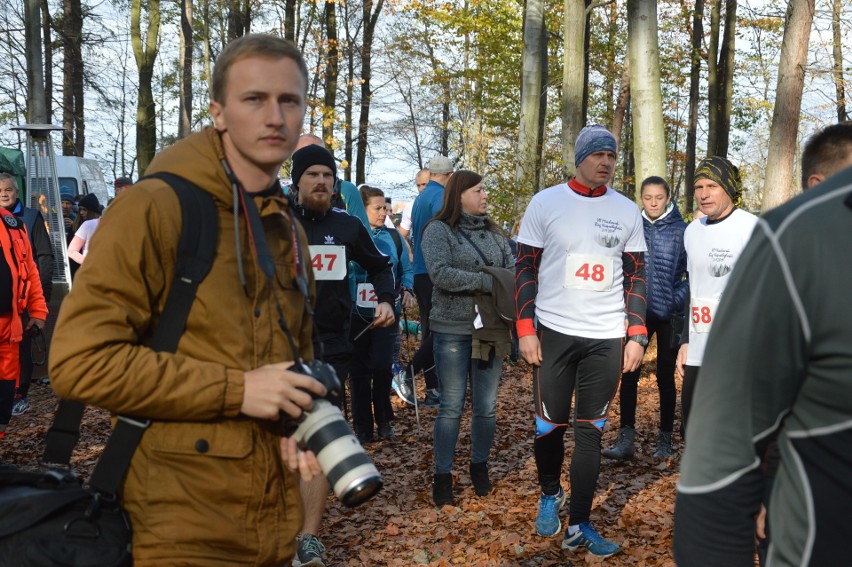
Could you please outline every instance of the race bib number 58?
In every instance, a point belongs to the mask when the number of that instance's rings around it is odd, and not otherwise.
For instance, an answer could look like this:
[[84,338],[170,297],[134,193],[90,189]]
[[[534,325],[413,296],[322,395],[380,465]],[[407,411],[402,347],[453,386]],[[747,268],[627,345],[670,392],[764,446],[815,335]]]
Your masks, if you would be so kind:
[[601,291],[608,291],[612,288],[613,278],[613,258],[605,256],[574,254],[567,254],[564,287]]
[[693,328],[697,333],[709,333],[716,315],[716,312],[719,305],[719,300],[695,298],[691,302],[691,316]]
[[310,245],[311,263],[316,280],[341,280],[345,278],[347,273],[347,269],[345,253],[345,247],[334,245]]

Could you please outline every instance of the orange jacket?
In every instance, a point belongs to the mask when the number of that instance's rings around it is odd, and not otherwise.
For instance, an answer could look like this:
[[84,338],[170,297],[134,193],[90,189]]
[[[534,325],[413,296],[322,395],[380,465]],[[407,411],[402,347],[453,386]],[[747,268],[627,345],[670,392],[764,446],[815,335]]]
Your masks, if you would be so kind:
[[21,322],[21,315],[24,310],[28,310],[32,318],[46,320],[48,311],[44,298],[38,270],[34,260],[30,241],[24,224],[5,209],[0,208],[4,228],[0,230],[0,245],[12,275],[13,289],[14,296],[11,317],[11,329],[0,329],[0,337],[12,343],[21,342],[23,335],[23,330]]

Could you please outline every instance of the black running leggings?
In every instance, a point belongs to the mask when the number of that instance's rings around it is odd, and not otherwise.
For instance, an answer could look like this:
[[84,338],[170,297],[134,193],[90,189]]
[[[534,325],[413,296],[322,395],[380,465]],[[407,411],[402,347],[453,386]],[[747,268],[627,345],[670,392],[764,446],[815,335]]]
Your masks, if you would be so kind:
[[[676,354],[670,347],[672,329],[669,321],[664,322],[649,320],[647,326],[649,339],[656,334],[657,340],[657,351],[656,378],[659,391],[660,403],[660,431],[669,433],[673,431],[677,393],[674,376],[676,358]],[[620,390],[620,426],[634,428],[638,393],[638,387],[641,371],[641,365],[637,370],[622,375]]]
[[542,352],[542,365],[533,370],[533,385],[536,421],[536,436],[534,447],[540,485],[544,494],[555,494],[559,490],[564,453],[564,433],[571,417],[572,395],[576,394],[576,406],[574,420],[574,447],[570,467],[571,492],[569,526],[589,521],[592,504],[600,467],[600,451],[602,432],[607,420],[607,412],[618,387],[622,364],[623,339],[591,339],[565,335],[538,325]]

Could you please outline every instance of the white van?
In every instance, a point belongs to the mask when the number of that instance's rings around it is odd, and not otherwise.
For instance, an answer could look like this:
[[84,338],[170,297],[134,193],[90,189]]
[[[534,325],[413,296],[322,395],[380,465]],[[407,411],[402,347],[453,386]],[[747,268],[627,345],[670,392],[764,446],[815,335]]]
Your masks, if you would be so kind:
[[69,191],[76,196],[80,196],[92,193],[96,196],[102,206],[106,206],[110,199],[114,197],[114,187],[106,183],[100,166],[96,160],[72,156],[60,156],[55,156],[56,175],[61,191]]

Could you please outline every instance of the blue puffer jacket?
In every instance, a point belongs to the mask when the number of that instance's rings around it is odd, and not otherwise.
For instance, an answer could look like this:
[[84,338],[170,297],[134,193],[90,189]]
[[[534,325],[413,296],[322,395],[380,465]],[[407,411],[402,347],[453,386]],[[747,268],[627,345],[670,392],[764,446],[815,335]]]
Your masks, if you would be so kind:
[[683,241],[683,237],[686,225],[676,203],[672,200],[662,216],[652,223],[643,212],[644,232],[648,250],[645,256],[646,262],[647,292],[647,316],[649,320],[669,321],[673,315],[682,315],[684,311],[684,303],[688,293],[688,281],[684,279],[686,271],[687,259]]

